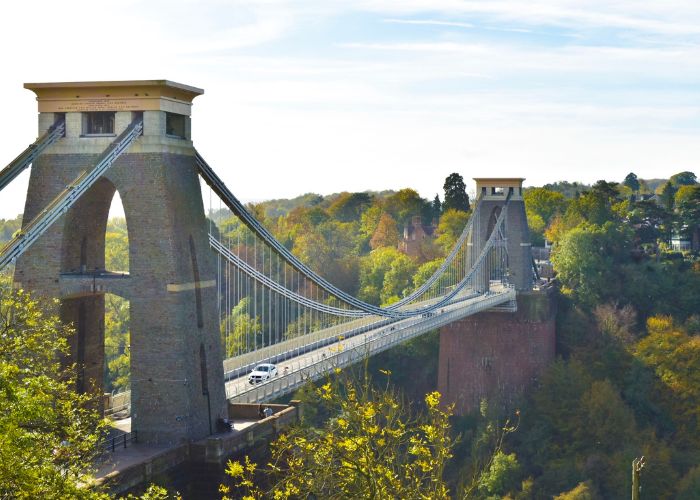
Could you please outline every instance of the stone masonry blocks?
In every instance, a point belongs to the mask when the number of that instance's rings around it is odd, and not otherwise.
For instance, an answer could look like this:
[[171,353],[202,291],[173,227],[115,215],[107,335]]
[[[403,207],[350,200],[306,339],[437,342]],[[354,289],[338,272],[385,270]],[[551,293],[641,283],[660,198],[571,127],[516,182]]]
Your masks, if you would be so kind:
[[[124,153],[97,183],[17,261],[15,278],[24,288],[49,297],[60,297],[62,273],[104,267],[104,230],[114,190],[119,190],[126,215],[130,249],[130,276],[119,281],[121,289],[128,288],[131,316],[132,428],[139,432],[139,440],[155,443],[172,443],[202,438],[215,428],[216,418],[226,416],[222,360],[216,310],[215,287],[201,289],[202,301],[201,319],[197,317],[195,287],[215,279],[214,262],[209,248],[200,188],[193,157],[189,155],[162,153]],[[42,154],[33,165],[24,221],[30,221],[59,192],[82,171],[93,166],[97,158],[96,154]],[[87,377],[101,380],[103,360],[103,326],[104,305],[103,294],[64,298],[63,318],[76,326],[82,306],[82,333],[77,332],[73,344],[73,356],[83,353]],[[185,285],[184,291],[167,291],[170,284]],[[202,387],[202,365],[205,369],[208,387]],[[76,343],[79,333],[85,345]],[[198,272],[200,284],[193,283]],[[193,260],[192,245],[197,256]],[[97,388],[86,384],[85,389]]]
[[464,415],[478,410],[481,399],[485,398],[492,404],[511,409],[521,393],[537,379],[538,375],[555,359],[555,296],[553,290],[518,293],[518,313],[494,312],[482,312],[440,328],[440,356],[438,380],[438,390],[442,393],[444,404],[455,403],[455,415]]

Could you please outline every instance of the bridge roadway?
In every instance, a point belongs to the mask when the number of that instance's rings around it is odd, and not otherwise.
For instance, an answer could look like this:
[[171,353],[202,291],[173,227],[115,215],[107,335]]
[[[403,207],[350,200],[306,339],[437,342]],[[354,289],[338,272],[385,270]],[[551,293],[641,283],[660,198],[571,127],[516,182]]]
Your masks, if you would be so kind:
[[[492,283],[490,291],[485,294],[473,296],[456,303],[446,306],[437,312],[397,321],[389,321],[376,318],[375,322],[362,327],[362,332],[348,338],[340,331],[330,339],[313,341],[311,350],[298,345],[295,352],[279,353],[280,347],[275,345],[265,349],[266,353],[259,351],[242,356],[235,369],[230,366],[236,358],[225,360],[227,400],[236,403],[259,403],[273,400],[293,392],[310,380],[316,380],[325,376],[335,369],[348,366],[412,338],[476,313],[493,308],[514,311],[516,306],[516,293],[514,287]],[[263,362],[275,362],[278,368],[278,375],[270,380],[254,385],[248,384],[247,377],[253,366]],[[251,355],[257,356],[257,361],[251,360]],[[272,354],[275,347],[279,354]]]

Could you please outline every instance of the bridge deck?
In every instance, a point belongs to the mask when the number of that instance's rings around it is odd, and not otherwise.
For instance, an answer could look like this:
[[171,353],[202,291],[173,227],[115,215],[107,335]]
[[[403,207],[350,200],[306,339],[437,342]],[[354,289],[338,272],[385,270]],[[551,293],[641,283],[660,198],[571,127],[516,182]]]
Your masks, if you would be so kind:
[[278,376],[266,382],[252,386],[247,381],[247,374],[243,374],[226,382],[226,393],[229,401],[239,403],[254,403],[268,401],[289,394],[310,380],[315,380],[321,378],[336,368],[342,368],[360,361],[366,357],[379,353],[407,340],[475,313],[515,302],[515,289],[499,285],[486,294],[471,298],[459,303],[450,305],[433,314],[403,320],[371,330],[348,339],[341,339],[329,345],[296,356],[278,365]]

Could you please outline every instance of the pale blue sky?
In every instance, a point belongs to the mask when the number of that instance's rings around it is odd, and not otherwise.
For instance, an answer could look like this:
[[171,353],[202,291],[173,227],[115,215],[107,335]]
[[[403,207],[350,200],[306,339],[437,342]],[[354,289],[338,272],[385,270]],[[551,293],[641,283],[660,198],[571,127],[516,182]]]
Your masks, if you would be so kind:
[[[591,182],[602,178],[619,182],[631,170],[643,178],[666,177],[685,169],[700,173],[700,2],[694,1],[462,1],[453,0],[361,1],[304,0],[286,1],[65,1],[14,2],[4,8],[0,29],[4,72],[0,83],[5,101],[5,119],[0,121],[0,164],[6,164],[36,137],[36,104],[32,93],[21,88],[24,82],[166,78],[206,89],[193,107],[193,137],[196,147],[243,201],[295,196],[310,191],[321,193],[413,187],[428,199],[441,192],[445,176],[457,171],[473,189],[472,176],[523,176],[529,186],[560,180]],[[11,217],[23,209],[27,174],[0,194],[0,217]]]

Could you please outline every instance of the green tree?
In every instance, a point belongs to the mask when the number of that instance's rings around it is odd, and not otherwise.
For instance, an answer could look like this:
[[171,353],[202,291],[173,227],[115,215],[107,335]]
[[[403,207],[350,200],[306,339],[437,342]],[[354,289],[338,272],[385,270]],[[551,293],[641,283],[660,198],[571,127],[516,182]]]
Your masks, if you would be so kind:
[[592,307],[608,298],[615,298],[621,294],[620,279],[615,276],[620,271],[619,263],[627,261],[631,238],[631,230],[609,222],[601,226],[583,224],[571,230],[562,237],[554,251],[551,258],[562,284],[562,292],[573,296],[585,306]]
[[[222,346],[226,357],[230,357],[236,355],[252,350],[253,346],[248,344],[251,343],[254,336],[260,336],[262,329],[259,317],[253,318],[250,313],[251,307],[251,297],[243,297],[239,302],[224,319],[220,325],[220,330]],[[258,342],[263,341],[260,338]]]
[[398,227],[396,222],[390,214],[384,213],[381,217],[370,241],[370,246],[373,250],[382,247],[395,247],[398,243]]
[[105,238],[105,267],[110,270],[121,271],[129,271],[129,248],[128,231],[126,219],[122,217],[115,217],[109,219],[107,223]]
[[328,209],[328,213],[337,220],[343,222],[350,222],[359,220],[362,214],[372,203],[373,197],[368,193],[343,193],[332,203]]
[[597,225],[601,225],[611,221],[619,221],[620,217],[613,207],[621,201],[619,195],[616,183],[611,183],[600,179],[591,189],[569,203],[565,214],[565,218],[569,228],[574,227],[584,221]]
[[490,497],[494,496],[501,497],[518,487],[521,468],[515,453],[507,454],[499,449],[495,454],[487,470],[482,473],[478,482],[478,489],[481,494]]
[[368,255],[363,257],[360,264],[360,288],[359,299],[375,304],[394,302],[412,288],[413,278],[417,266],[411,259],[393,247],[382,247],[374,250]]
[[684,171],[676,174],[670,177],[669,181],[673,186],[692,185],[697,184],[697,179],[696,175],[692,172],[688,171]]
[[22,215],[20,214],[14,219],[0,219],[0,243],[4,243],[10,240],[16,232],[21,228],[22,220]]
[[110,391],[120,391],[127,390],[130,386],[129,378],[130,370],[130,356],[128,347],[130,343],[130,319],[129,302],[121,297],[111,294],[105,294],[105,303],[104,329],[105,333],[105,390]]
[[682,478],[678,486],[678,494],[676,497],[677,500],[692,500],[700,498],[700,465],[698,465],[689,470],[687,474]]
[[417,266],[415,262],[405,255],[402,254],[394,259],[384,276],[383,284],[380,297],[382,304],[388,305],[397,301],[404,296],[412,289],[413,277],[416,271]]
[[650,333],[637,344],[635,356],[655,371],[660,383],[657,387],[658,394],[662,402],[670,411],[678,428],[678,438],[687,445],[692,444],[696,447],[700,445],[700,337],[690,336],[672,324],[669,317],[652,317],[647,320],[647,328]]
[[361,214],[360,233],[369,240],[374,233],[384,212],[382,210],[381,206],[374,204]]
[[32,299],[23,291],[11,292],[4,288],[0,293],[0,498],[90,498],[96,495],[80,486],[89,482],[89,466],[98,448],[100,421],[97,411],[91,410],[90,397],[74,393],[76,377],[73,369],[61,367],[57,354],[68,355],[67,337],[73,332],[62,324],[56,315],[55,304],[48,305]]
[[530,243],[536,247],[543,247],[545,244],[545,238],[544,234],[546,229],[545,221],[537,214],[525,211],[530,235]]
[[442,204],[438,195],[437,193],[432,203],[432,220],[438,220],[442,212]]
[[429,279],[437,270],[443,262],[443,258],[442,257],[426,262],[420,265],[413,277],[413,283],[415,288],[419,287]]
[[426,200],[422,199],[418,193],[414,190],[409,188],[405,188],[390,196],[385,199],[383,205],[385,211],[391,215],[399,227],[403,227],[413,216],[418,215],[424,216],[428,220],[430,219],[432,208],[430,203]]
[[[329,381],[316,390],[317,396],[333,416],[319,429],[298,427],[281,436],[272,446],[272,457],[268,469],[262,471],[274,483],[269,491],[264,491],[252,481],[257,467],[246,458],[244,462],[228,462],[227,473],[235,479],[247,498],[358,498],[449,499],[449,491],[442,477],[445,465],[451,456],[452,441],[449,435],[449,409],[445,411],[440,408],[440,395],[435,392],[425,396],[426,412],[420,417],[411,417],[395,394],[388,389],[376,389],[367,381],[360,383],[349,381]],[[224,492],[228,494],[230,490],[224,486]]]
[[467,212],[470,210],[470,201],[466,191],[466,186],[461,175],[457,173],[451,173],[446,179],[443,186],[444,192],[444,200],[442,208],[445,211],[451,209]]
[[[689,238],[700,240],[700,186],[693,186],[683,192],[683,196],[679,197],[678,210],[678,216],[680,228],[680,233]],[[679,195],[686,186],[682,186],[678,191]]]
[[640,244],[649,243],[655,243],[659,239],[669,242],[673,219],[671,213],[662,206],[651,200],[641,200],[632,204],[628,217],[628,222],[634,229],[637,240]]
[[533,188],[525,191],[523,197],[525,202],[527,218],[531,236],[532,244],[536,246],[544,246],[544,236],[545,230],[550,224],[555,216],[563,214],[566,210],[567,202],[564,196],[558,192],[543,188]]
[[673,210],[674,206],[676,187],[670,181],[663,184],[659,189],[658,194],[662,205],[665,209],[669,211]]
[[465,227],[469,219],[469,213],[453,209],[446,209],[441,217],[436,232],[437,237],[435,242],[442,250],[445,256],[451,251]]
[[589,186],[578,182],[559,181],[551,184],[545,184],[542,188],[552,191],[558,192],[564,195],[566,198],[573,199],[577,198],[581,193],[589,189]]
[[624,178],[623,184],[628,187],[631,191],[635,193],[639,192],[640,188],[640,184],[636,174],[631,172]]
[[681,185],[676,192],[674,198],[674,204],[677,208],[685,201],[691,198],[696,190],[700,189],[700,185]]
[[525,191],[523,197],[529,218],[530,214],[537,215],[543,219],[545,225],[549,224],[554,216],[558,214],[563,214],[567,206],[567,202],[564,196],[558,192],[543,188],[532,188]]
[[594,487],[590,481],[588,481],[579,483],[576,487],[569,491],[558,495],[553,500],[597,500],[600,498]]

